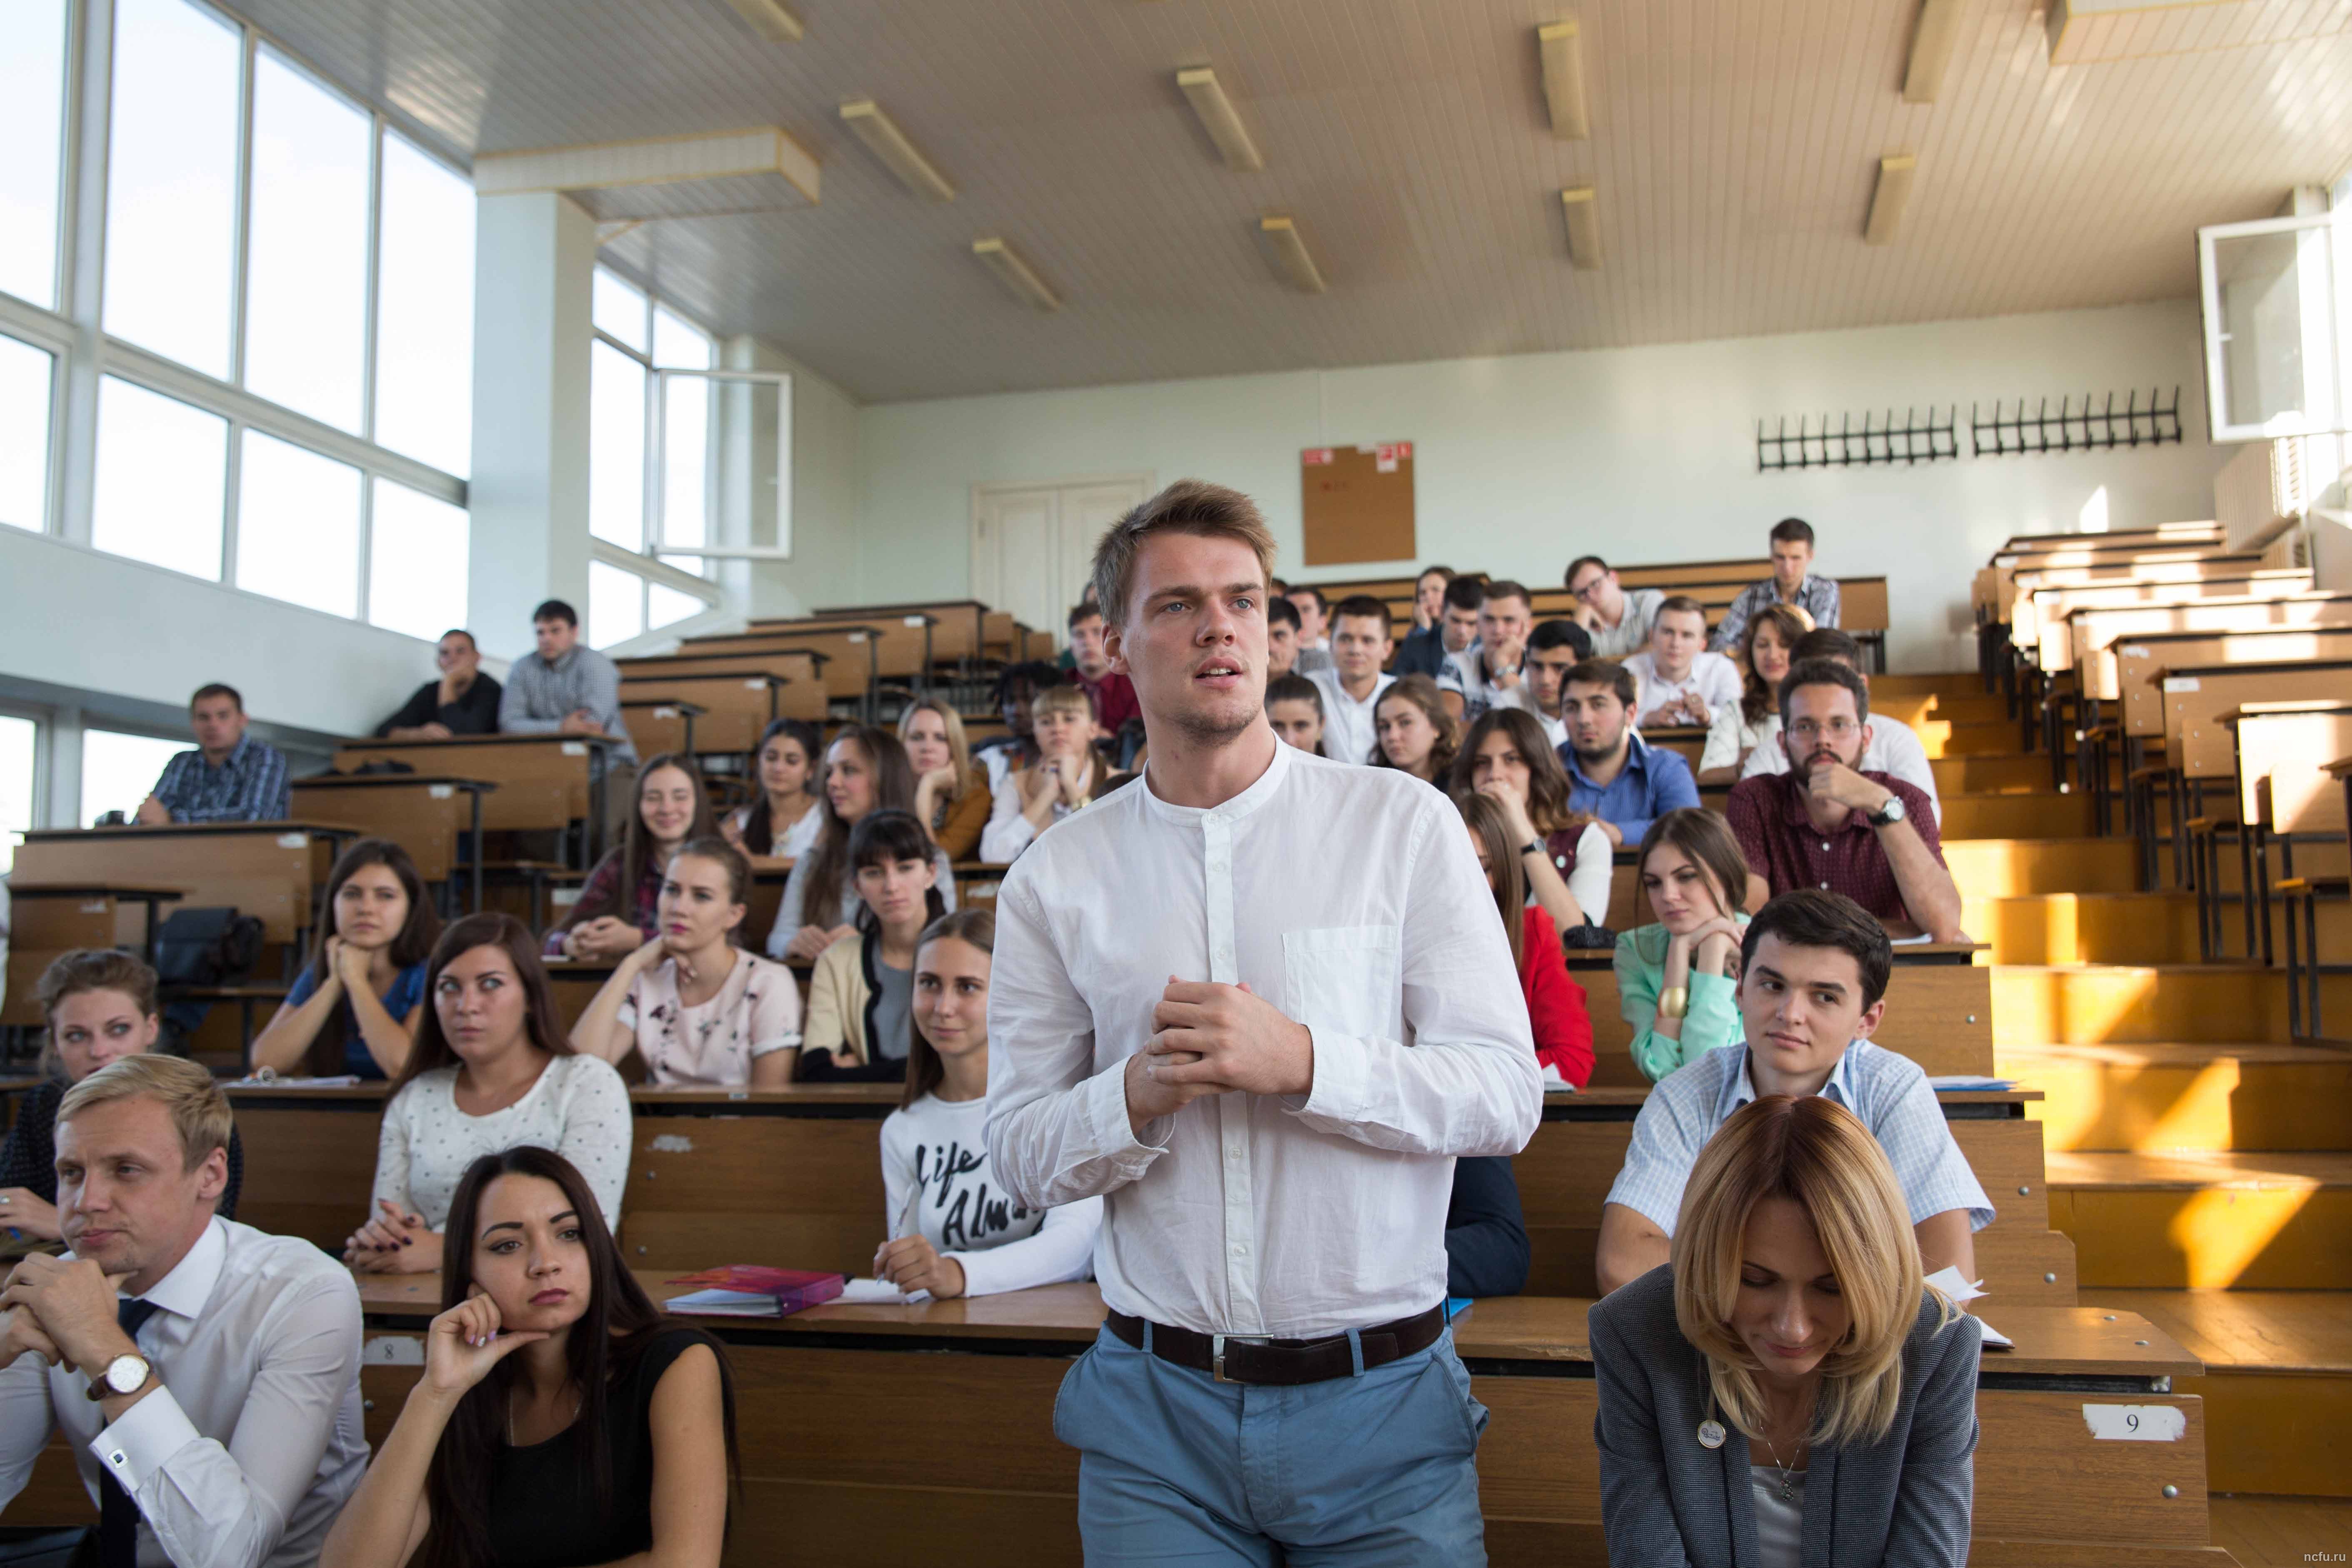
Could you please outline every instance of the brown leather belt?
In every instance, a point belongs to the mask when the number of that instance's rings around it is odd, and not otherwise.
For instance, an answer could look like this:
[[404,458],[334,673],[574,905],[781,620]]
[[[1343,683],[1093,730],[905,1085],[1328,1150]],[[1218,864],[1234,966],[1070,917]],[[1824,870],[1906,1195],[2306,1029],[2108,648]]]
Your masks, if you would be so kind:
[[[1347,1335],[1308,1340],[1206,1334],[1178,1327],[1150,1323],[1150,1351],[1160,1359],[1228,1383],[1291,1386],[1349,1376],[1357,1370]],[[1446,1325],[1443,1303],[1420,1314],[1358,1331],[1364,1371],[1414,1354],[1436,1342]],[[1146,1320],[1110,1310],[1106,1323],[1119,1339],[1136,1349],[1146,1349]]]

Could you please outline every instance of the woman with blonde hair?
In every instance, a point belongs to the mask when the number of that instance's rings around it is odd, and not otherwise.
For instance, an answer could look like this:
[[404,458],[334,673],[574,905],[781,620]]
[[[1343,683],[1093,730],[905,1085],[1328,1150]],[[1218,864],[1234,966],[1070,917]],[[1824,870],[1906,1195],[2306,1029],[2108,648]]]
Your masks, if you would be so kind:
[[1048,687],[1037,693],[1031,705],[1037,759],[1030,767],[1006,774],[995,786],[991,816],[980,837],[980,859],[993,865],[1010,864],[1043,832],[1107,792],[1111,771],[1094,747],[1098,731],[1090,700],[1079,686],[1066,684]]
[[923,698],[901,712],[897,731],[917,780],[913,811],[931,834],[934,842],[951,862],[971,859],[992,813],[992,794],[984,769],[974,768],[961,717],[955,710],[939,700]]
[[1969,1556],[1979,1335],[1925,1279],[1904,1195],[1884,1151],[1854,1113],[1825,1097],[1770,1095],[1749,1103],[1726,1121],[1696,1159],[1674,1234],[1670,1262],[1603,1298],[1588,1316],[1600,1405],[1596,1423],[1604,1529],[1612,1564],[1739,1568],[1959,1568]]

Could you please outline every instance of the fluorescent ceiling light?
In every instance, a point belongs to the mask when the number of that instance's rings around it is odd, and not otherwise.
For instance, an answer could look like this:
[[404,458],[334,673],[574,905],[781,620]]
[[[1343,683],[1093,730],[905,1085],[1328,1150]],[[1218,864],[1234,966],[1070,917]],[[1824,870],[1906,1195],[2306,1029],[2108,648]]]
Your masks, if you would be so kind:
[[992,236],[974,240],[971,249],[975,257],[993,273],[1015,295],[1036,309],[1048,311],[1058,309],[1060,300],[1022,258],[1000,237]]
[[1934,103],[1944,81],[1954,46],[1962,0],[1920,0],[1902,95],[1906,103]]
[[1293,218],[1283,214],[1262,217],[1258,230],[1275,269],[1283,281],[1302,292],[1320,294],[1325,291],[1325,283]]
[[1544,86],[1554,135],[1563,139],[1584,140],[1590,136],[1589,114],[1584,89],[1580,24],[1574,19],[1563,19],[1537,27]]
[[1572,265],[1579,270],[1597,269],[1601,264],[1594,188],[1590,185],[1562,190],[1560,194],[1567,230],[1569,251]]
[[915,148],[886,113],[869,99],[844,102],[838,110],[842,120],[910,192],[937,201],[953,200],[955,190],[951,184]]
[[1256,172],[1264,168],[1262,157],[1212,68],[1195,68],[1178,71],[1176,80],[1203,128],[1223,156],[1229,168],[1238,172]]
[[1911,193],[1916,159],[1908,153],[1885,156],[1880,159],[1878,178],[1865,226],[1865,242],[1875,247],[1894,242]]
[[795,13],[782,0],[726,0],[731,7],[758,36],[772,42],[799,42],[803,35],[803,25]]

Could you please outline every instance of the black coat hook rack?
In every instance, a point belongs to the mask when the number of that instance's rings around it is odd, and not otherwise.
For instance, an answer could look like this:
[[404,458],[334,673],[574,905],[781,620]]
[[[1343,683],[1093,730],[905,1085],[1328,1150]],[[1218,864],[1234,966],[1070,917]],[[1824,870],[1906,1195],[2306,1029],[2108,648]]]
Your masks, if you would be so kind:
[[2030,415],[2021,397],[2014,415],[2003,417],[2004,403],[1998,401],[1991,419],[1981,418],[1976,405],[1970,405],[1973,454],[1981,457],[2099,450],[2180,443],[2183,439],[2179,411],[2180,389],[2177,384],[2168,403],[2153,388],[2148,405],[2138,405],[2136,388],[2129,393],[2125,409],[2115,409],[2112,391],[2100,402],[2087,393],[2081,411],[2073,409],[2071,395],[2063,397],[2057,416],[2048,414],[2046,396]]
[[1881,422],[1874,412],[1865,412],[1863,427],[1853,427],[1851,413],[1839,415],[1835,429],[1826,413],[1816,429],[1809,416],[1801,416],[1799,432],[1789,433],[1782,416],[1775,432],[1768,434],[1763,420],[1758,422],[1756,442],[1759,471],[1921,463],[1958,458],[1956,405],[1940,417],[1932,405],[1923,423],[1915,408],[1906,410],[1899,426],[1890,407]]

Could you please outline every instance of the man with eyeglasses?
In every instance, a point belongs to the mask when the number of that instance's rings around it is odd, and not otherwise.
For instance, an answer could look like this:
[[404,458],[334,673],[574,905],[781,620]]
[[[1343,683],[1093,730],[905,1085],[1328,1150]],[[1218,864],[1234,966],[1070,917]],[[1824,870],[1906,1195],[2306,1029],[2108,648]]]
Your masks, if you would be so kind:
[[1747,777],[1732,789],[1726,814],[1750,869],[1750,906],[1760,900],[1759,881],[1775,896],[1805,887],[1843,893],[1881,921],[1892,938],[1962,942],[1960,897],[1942,858],[1937,824],[1926,795],[1892,775],[1860,766],[1871,734],[1867,688],[1858,673],[1829,659],[1797,662],[1780,686],[1781,737],[1791,772]]
[[[1902,720],[1883,713],[1871,720],[1868,731],[1870,737],[1858,765],[1862,772],[1888,773],[1925,794],[1940,826],[1940,798],[1933,770],[1917,733]],[[1869,677],[1862,670],[1861,647],[1852,636],[1836,628],[1820,627],[1802,635],[1790,650],[1791,665],[1817,658],[1830,659],[1861,674],[1866,688]],[[1777,712],[1767,715],[1741,773],[1741,778],[1790,772],[1789,755],[1778,741],[1781,720]]]
[[1665,595],[1663,590],[1653,588],[1622,589],[1616,574],[1601,557],[1587,555],[1570,563],[1563,583],[1580,602],[1579,617],[1592,638],[1592,658],[1615,661],[1624,659],[1648,647],[1653,624]]

